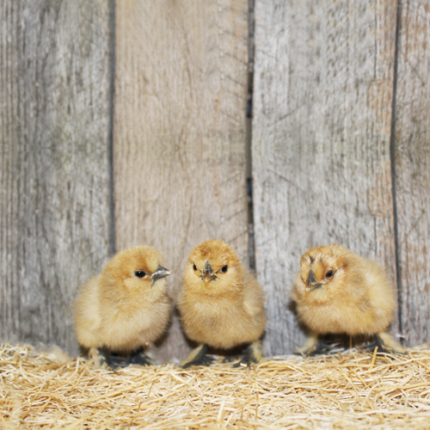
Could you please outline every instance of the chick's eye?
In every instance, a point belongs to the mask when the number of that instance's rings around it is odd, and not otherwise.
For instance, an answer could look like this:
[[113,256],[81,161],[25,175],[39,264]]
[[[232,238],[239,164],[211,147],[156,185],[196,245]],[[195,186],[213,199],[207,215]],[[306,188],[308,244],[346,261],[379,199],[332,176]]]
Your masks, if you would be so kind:
[[144,278],[146,275],[147,274],[143,271],[135,271],[134,275],[138,278]]
[[193,264],[193,270],[196,271],[197,271],[197,268],[195,264]]
[[226,273],[228,269],[228,265],[224,265],[226,266],[223,266],[221,270],[222,270],[223,273]]
[[333,270],[329,270],[328,272],[327,270],[326,277],[327,279],[328,277],[328,279],[333,277],[334,273]]

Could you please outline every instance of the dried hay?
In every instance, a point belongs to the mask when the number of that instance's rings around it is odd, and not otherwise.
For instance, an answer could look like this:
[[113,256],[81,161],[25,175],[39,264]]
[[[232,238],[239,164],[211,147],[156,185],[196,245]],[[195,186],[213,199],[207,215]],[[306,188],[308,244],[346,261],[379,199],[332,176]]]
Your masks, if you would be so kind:
[[355,349],[333,355],[306,359],[294,356],[273,359],[250,369],[232,369],[229,364],[218,363],[209,368],[200,367],[183,370],[171,364],[153,367],[130,367],[113,372],[94,368],[91,362],[81,358],[70,360],[52,353],[38,353],[29,347],[0,345],[0,429],[26,428],[83,429],[129,428],[172,429],[213,429],[218,428],[255,429],[316,428],[331,429],[346,428],[365,429],[430,428],[430,350],[423,347],[414,349],[406,356],[379,356]]

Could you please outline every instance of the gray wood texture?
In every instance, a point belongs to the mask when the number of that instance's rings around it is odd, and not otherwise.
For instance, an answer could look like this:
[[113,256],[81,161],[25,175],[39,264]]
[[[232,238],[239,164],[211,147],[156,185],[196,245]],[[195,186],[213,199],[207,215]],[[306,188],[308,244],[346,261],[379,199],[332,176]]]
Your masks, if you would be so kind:
[[[300,257],[309,247],[337,242],[361,254],[381,262],[395,282],[395,252],[391,171],[390,166],[390,132],[392,107],[396,9],[396,1],[307,1],[256,0],[256,16],[252,158],[253,164],[256,265],[259,279],[267,291],[268,326],[264,344],[265,353],[271,355],[290,353],[303,341],[303,334],[289,305],[289,294],[294,276],[300,267]],[[397,333],[397,321],[393,328]]]
[[0,192],[0,340],[54,343],[72,352],[77,351],[71,308],[76,288],[92,274],[98,272],[109,255],[109,172],[108,153],[109,113],[109,1],[82,1],[75,2],[40,0],[5,0],[0,8]]
[[[399,334],[401,324],[407,345],[428,342],[430,333],[429,209],[430,205],[430,97],[429,88],[430,4],[428,0],[401,1],[396,93],[394,149],[395,163],[394,203],[390,151],[393,94],[397,1],[305,1],[255,0],[256,34],[252,144],[253,205],[257,272],[267,294],[268,327],[264,342],[266,355],[289,353],[304,340],[287,297],[302,253],[310,246],[337,242],[382,263],[399,289],[400,315],[393,324],[393,333]],[[111,250],[109,138],[110,78],[109,0],[67,2],[48,0],[4,0],[0,9],[0,254],[0,340],[55,343],[73,353],[77,351],[71,307],[77,287],[102,268]],[[184,261],[193,247],[207,238],[221,238],[232,244],[248,265],[248,230],[246,190],[246,121],[248,6],[246,0],[221,0],[215,3],[191,0],[187,2],[123,0],[116,2],[116,63],[114,129],[114,170],[116,249],[147,243],[165,252],[166,266],[174,272],[169,280],[171,297],[175,298],[182,279]],[[170,329],[155,353],[162,359],[182,358],[189,351],[176,314]],[[396,281],[394,206],[396,210],[400,279]]]
[[[247,85],[247,0],[237,0],[172,2],[167,0],[148,2],[129,0],[116,3],[116,55],[114,129],[114,174],[116,245],[118,250],[138,244],[148,244],[164,252],[166,266],[174,273],[168,280],[172,297],[176,297],[182,278],[184,262],[193,247],[202,241],[211,238],[221,239],[230,243],[246,263],[248,259],[247,210],[245,179],[245,109]],[[182,358],[190,348],[185,341],[176,314],[167,336],[155,354],[164,359]]]
[[416,345],[430,340],[430,221],[429,213],[430,207],[430,54],[430,1],[416,1],[402,2],[401,12],[398,63],[398,75],[396,105],[395,140],[396,196],[398,219],[398,232],[402,321],[407,344]]

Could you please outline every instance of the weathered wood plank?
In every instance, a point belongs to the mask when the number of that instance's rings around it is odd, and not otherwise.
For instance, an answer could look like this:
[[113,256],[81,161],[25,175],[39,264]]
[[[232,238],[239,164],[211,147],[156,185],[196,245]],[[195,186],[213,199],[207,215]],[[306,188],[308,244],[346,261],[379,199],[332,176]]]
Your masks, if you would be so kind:
[[59,2],[47,0],[27,1],[5,0],[0,9],[0,143],[0,340],[54,343],[76,352],[71,305],[77,286],[100,269],[109,254],[109,176],[108,153],[109,111],[109,5],[107,0],[97,1]]
[[[247,0],[225,0],[214,2],[189,1],[184,3],[167,0],[152,2],[127,1],[116,2],[116,58],[114,148],[116,241],[118,250],[136,244],[149,244],[163,251],[166,266],[174,272],[169,281],[172,297],[181,283],[185,259],[196,244],[208,238],[220,238],[232,244],[243,259],[247,260],[247,210],[245,180],[245,116],[247,65]],[[161,358],[182,357],[188,350],[176,317],[167,337],[158,353]]]
[[301,254],[310,246],[337,242],[384,264],[391,278],[395,279],[392,188],[390,165],[390,130],[392,106],[396,1],[310,1],[295,2],[256,0],[256,45],[254,78],[253,147],[254,213],[257,273],[267,292],[268,329],[265,341],[265,352],[272,355],[291,352],[304,338],[290,309],[288,295],[294,275],[299,268]]
[[430,220],[429,216],[430,204],[430,101],[430,2],[421,0],[402,2],[400,20],[395,132],[396,202],[398,218],[398,235],[400,270],[401,306],[404,332],[407,343],[411,345],[430,341]]

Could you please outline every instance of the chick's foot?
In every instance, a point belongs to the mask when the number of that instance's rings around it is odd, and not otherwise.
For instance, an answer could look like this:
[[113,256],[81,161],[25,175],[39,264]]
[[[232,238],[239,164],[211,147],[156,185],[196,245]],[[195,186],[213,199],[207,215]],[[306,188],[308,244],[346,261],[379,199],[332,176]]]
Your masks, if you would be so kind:
[[378,348],[378,352],[387,353],[393,354],[391,353],[403,354],[407,353],[407,350],[397,342],[394,339],[390,334],[386,333],[380,333],[375,335],[375,343]]
[[201,345],[195,349],[180,363],[179,362],[179,367],[183,368],[187,368],[193,366],[209,366],[216,359],[211,356],[207,356],[206,353],[208,349],[208,345]]
[[247,365],[249,368],[252,364],[256,364],[262,361],[262,347],[260,341],[256,341],[251,344],[244,350],[240,361],[232,365],[233,369],[239,367],[242,365]]
[[135,351],[126,359],[124,364],[127,365],[134,364],[144,366],[150,366],[154,364],[150,358],[145,353],[143,348],[140,348]]
[[315,334],[306,339],[302,346],[294,351],[294,354],[299,355],[309,356],[314,355],[317,353],[318,347],[318,336],[319,335]]
[[122,359],[120,357],[108,354],[104,348],[97,348],[99,349],[91,348],[89,355],[97,368],[101,368],[109,370],[116,370],[119,366]]

